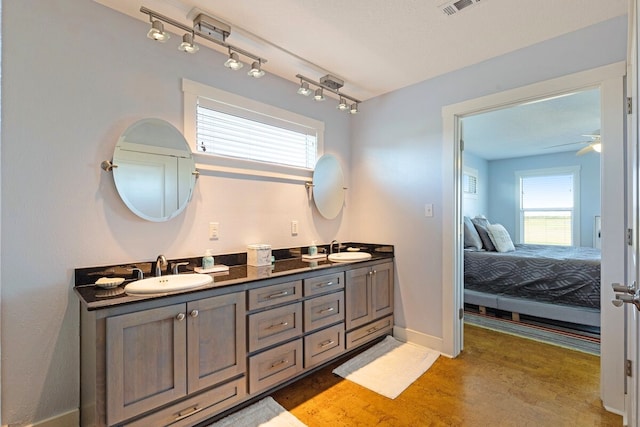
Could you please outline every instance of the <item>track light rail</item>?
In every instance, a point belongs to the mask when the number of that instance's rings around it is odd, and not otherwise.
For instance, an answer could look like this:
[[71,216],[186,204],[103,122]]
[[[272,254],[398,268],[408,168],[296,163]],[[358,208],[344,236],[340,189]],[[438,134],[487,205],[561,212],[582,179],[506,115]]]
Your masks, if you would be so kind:
[[296,77],[303,81],[305,81],[318,87],[320,87],[344,98],[346,98],[356,103],[361,103],[361,101],[344,93],[339,91],[339,89],[335,89],[331,86],[319,82],[300,74],[297,74]]
[[[230,34],[230,27],[216,29],[222,36],[223,40],[219,40],[205,32],[198,30],[196,24],[194,27],[190,27],[162,14],[142,6],[140,12],[148,15],[152,19],[156,19],[172,26],[194,34],[201,38],[205,39],[225,48],[229,49],[243,56],[245,56],[261,63],[262,64],[267,63],[267,60],[242,49],[234,46],[225,41]],[[213,21],[218,21],[213,18],[209,17]]]

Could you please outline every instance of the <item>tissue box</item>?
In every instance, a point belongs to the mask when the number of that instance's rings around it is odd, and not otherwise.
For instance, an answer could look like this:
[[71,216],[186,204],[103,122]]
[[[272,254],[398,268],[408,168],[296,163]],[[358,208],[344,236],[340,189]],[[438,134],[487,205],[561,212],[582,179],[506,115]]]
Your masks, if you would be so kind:
[[271,249],[271,245],[265,244],[253,244],[247,246],[247,265],[254,266],[264,266],[271,265],[271,260],[272,254]]

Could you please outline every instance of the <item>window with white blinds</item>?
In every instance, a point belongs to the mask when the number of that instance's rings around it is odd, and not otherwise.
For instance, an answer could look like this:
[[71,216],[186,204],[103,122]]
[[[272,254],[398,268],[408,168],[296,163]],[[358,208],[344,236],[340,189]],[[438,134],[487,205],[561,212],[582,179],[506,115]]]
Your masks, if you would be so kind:
[[296,170],[302,173],[309,173],[314,169],[316,161],[322,154],[323,144],[324,123],[293,112],[199,83],[183,79],[185,118],[185,136],[192,146],[192,151],[200,156],[200,161],[230,170],[252,170],[251,174],[272,174],[280,170],[285,173],[292,173]]
[[530,171],[521,171],[516,174],[519,182],[520,241],[524,243],[558,245],[579,245],[579,167],[569,167]]
[[238,116],[215,110],[208,106],[198,105],[196,121],[198,152],[284,165],[309,169],[313,169],[317,158],[317,136],[313,129],[286,129],[287,122],[283,122],[281,127]]

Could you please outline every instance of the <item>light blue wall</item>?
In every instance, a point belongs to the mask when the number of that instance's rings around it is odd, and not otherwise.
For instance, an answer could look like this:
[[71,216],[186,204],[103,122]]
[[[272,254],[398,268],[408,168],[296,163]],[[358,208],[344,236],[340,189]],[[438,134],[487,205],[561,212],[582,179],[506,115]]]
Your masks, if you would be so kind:
[[[446,106],[625,60],[627,40],[627,17],[622,16],[556,38],[365,101],[352,122],[352,184],[349,189],[352,238],[395,244],[396,284],[394,322],[398,330],[411,331],[412,337],[435,348],[443,341],[443,295],[453,284],[444,280],[443,265],[448,253],[443,253],[443,228],[452,220],[443,216],[443,203],[451,197],[443,187],[444,161],[452,161],[444,156],[444,144],[451,144],[443,135],[442,109]],[[425,217],[424,204],[433,203],[434,217]]]
[[474,169],[478,172],[477,191],[477,197],[467,196],[463,195],[462,204],[462,212],[464,216],[474,217],[478,215],[488,215],[488,195],[490,194],[490,190],[488,178],[489,170],[489,162],[468,151],[463,151],[463,166]]
[[490,190],[488,200],[489,205],[488,218],[490,222],[503,224],[516,242],[518,238],[516,232],[516,222],[518,209],[516,171],[572,166],[580,166],[580,232],[579,245],[584,246],[593,246],[593,232],[594,216],[600,215],[600,156],[593,152],[577,157],[573,151],[563,153],[489,161],[489,186]]

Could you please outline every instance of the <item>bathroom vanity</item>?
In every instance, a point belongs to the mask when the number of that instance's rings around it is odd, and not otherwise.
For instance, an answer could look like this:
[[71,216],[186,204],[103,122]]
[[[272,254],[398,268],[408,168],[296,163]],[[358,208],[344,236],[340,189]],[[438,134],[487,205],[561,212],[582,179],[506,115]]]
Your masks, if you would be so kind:
[[[106,292],[90,284],[77,283],[75,289],[81,303],[81,425],[86,426],[165,426],[188,426],[195,425],[243,402],[263,395],[375,339],[391,333],[393,325],[393,247],[385,245],[379,253],[371,246],[373,257],[369,260],[350,263],[333,263],[325,260],[308,263],[297,257],[278,260],[271,266],[257,268],[245,265],[232,265],[227,274],[215,275],[212,283],[196,290],[164,296],[133,297],[119,291]],[[87,269],[76,269],[76,281],[87,281]],[[96,274],[118,271],[119,266],[96,268]]]

